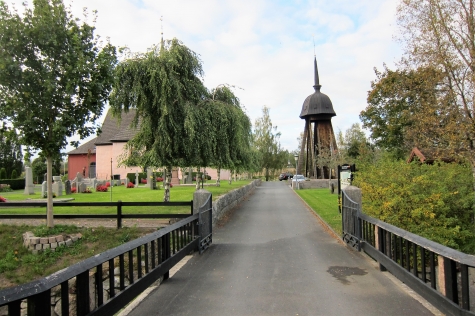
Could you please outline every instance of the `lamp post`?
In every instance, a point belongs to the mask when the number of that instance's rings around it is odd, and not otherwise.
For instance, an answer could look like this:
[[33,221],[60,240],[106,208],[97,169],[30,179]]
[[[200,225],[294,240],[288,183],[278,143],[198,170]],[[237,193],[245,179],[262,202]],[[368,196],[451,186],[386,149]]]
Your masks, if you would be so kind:
[[297,174],[298,162],[298,158],[299,158],[298,154],[295,154],[294,157],[296,164],[296,169],[295,173]]

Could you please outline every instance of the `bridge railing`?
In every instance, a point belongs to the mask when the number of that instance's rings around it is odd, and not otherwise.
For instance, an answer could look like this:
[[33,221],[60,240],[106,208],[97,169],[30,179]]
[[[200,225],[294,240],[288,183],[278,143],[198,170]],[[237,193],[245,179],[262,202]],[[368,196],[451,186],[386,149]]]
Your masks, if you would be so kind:
[[60,299],[60,303],[55,303],[62,315],[112,315],[120,310],[139,294],[161,277],[166,280],[169,276],[169,270],[190,252],[198,249],[199,239],[199,233],[194,229],[198,226],[199,214],[195,214],[174,224],[143,237],[132,241],[85,260],[37,281],[32,282],[0,291],[0,307],[8,305],[8,315],[19,315],[24,314],[25,304],[28,315],[51,315],[52,294]]
[[475,283],[475,256],[466,254],[434,242],[379,220],[366,215],[361,212],[361,204],[352,200],[343,190],[342,199],[343,239],[355,248],[364,250],[367,254],[378,262],[382,271],[387,270],[422,296],[433,305],[446,314],[461,315],[473,315],[475,296],[474,290],[470,285]]

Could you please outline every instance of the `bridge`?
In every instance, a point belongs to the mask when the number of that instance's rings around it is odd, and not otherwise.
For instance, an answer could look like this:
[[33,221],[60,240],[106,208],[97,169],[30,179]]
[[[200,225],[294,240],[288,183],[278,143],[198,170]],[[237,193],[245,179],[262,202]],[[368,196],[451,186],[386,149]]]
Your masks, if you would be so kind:
[[428,315],[434,315],[437,311],[387,272],[381,272],[375,262],[344,244],[337,236],[332,235],[308,207],[288,186],[281,182],[265,182],[237,208],[225,224],[214,229],[212,246],[201,255],[195,255],[175,274],[154,290],[137,305],[128,315],[139,315]]
[[[258,187],[255,182],[213,202],[208,191],[197,191],[192,202],[193,214],[153,233],[92,257],[42,279],[0,291],[0,312],[12,315],[113,315],[119,312],[123,315],[365,315],[474,315],[475,303],[475,257],[443,246],[368,216],[361,212],[361,191],[351,186],[345,189],[342,201],[342,216],[343,238],[335,235],[305,203],[283,182],[266,182]],[[212,223],[216,215],[231,207],[254,187],[253,192],[230,214],[213,228]],[[159,287],[153,286],[158,280],[164,281]],[[177,267],[182,263],[182,268],[175,273]],[[183,265],[183,258],[189,259]]]

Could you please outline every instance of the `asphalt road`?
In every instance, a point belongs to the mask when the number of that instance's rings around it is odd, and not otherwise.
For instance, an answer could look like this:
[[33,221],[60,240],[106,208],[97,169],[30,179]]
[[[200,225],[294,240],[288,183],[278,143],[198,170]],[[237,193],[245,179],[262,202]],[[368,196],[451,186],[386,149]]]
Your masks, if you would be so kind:
[[433,315],[426,308],[377,269],[368,258],[348,248],[326,232],[318,220],[306,207],[297,195],[283,182],[265,182],[243,203],[235,211],[226,225],[213,231],[213,245],[202,255],[195,254],[183,268],[149,295],[128,315],[360,315]]

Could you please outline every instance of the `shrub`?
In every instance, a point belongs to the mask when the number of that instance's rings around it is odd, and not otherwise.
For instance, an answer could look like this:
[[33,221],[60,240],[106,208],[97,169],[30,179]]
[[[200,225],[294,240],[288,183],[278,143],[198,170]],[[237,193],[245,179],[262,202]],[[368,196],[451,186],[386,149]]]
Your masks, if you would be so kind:
[[470,249],[474,244],[475,237],[473,229],[473,178],[470,166],[455,163],[451,164],[437,162],[433,165],[414,163],[408,164],[404,161],[393,161],[389,157],[373,163],[361,166],[355,176],[354,184],[362,189],[363,199],[363,212],[371,216],[446,246],[470,253],[475,249]]
[[163,182],[163,178],[161,177],[157,177],[156,180],[158,182]]
[[0,178],[1,179],[0,182],[2,184],[8,184],[12,190],[21,190],[25,188],[25,179],[2,179]]
[[17,179],[18,178],[17,171],[14,169],[11,174],[11,179]]
[[9,192],[13,191],[10,186],[10,185],[7,184],[7,186],[4,186],[0,188],[0,192]]
[[147,184],[147,179],[142,179],[139,181],[143,184]]
[[127,188],[133,188],[136,186],[131,182],[130,181],[127,185]]
[[1,196],[0,197],[0,202],[7,202],[6,198],[5,198]]
[[110,182],[106,182],[105,186],[108,187],[112,186],[111,185]]
[[105,185],[98,185],[96,188],[96,192],[106,192],[108,191],[108,187]]
[[0,179],[7,179],[7,176],[6,169],[2,167],[0,170]]
[[71,189],[71,193],[76,193],[77,191],[76,187],[72,187]]

